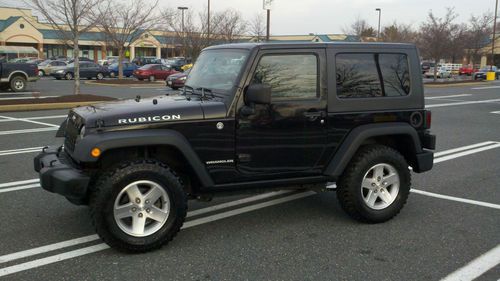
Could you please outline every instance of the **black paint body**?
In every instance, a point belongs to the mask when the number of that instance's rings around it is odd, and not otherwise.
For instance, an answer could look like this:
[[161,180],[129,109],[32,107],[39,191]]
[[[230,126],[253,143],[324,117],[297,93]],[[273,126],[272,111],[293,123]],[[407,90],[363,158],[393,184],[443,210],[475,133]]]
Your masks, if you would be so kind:
[[[350,134],[372,128],[373,133],[365,134],[364,138],[387,137],[387,133],[394,129],[393,145],[405,151],[405,156],[416,172],[428,171],[432,166],[433,154],[423,148],[434,149],[435,138],[428,133],[428,127],[425,121],[424,97],[417,49],[413,45],[399,44],[239,44],[218,46],[205,49],[245,49],[249,51],[249,55],[236,84],[225,98],[205,97],[183,94],[153,98],[121,101],[94,106],[75,108],[70,113],[66,127],[65,153],[77,169],[85,171],[99,169],[100,161],[90,156],[90,150],[94,147],[107,150],[139,146],[183,146],[176,148],[184,155],[189,166],[195,170],[198,180],[194,192],[207,192],[290,185],[294,184],[323,183],[336,180],[339,176],[331,166],[337,153],[353,153],[360,147],[353,147],[345,141]],[[334,61],[335,53],[340,51],[358,52],[367,51],[404,53],[408,56],[411,76],[411,93],[405,97],[341,100],[337,98]],[[253,114],[244,114],[243,110],[247,105],[243,98],[260,56],[270,53],[314,53],[318,58],[318,99],[273,102],[253,105]],[[375,129],[382,124],[386,129],[383,137],[377,134]],[[339,160],[338,167],[345,167],[347,160]],[[83,136],[78,136],[83,125],[85,129]],[[35,160],[35,166],[41,161],[42,155]],[[397,136],[407,137],[407,142],[397,143],[404,139]],[[360,146],[366,140],[358,140]],[[44,170],[39,164],[36,170]],[[147,156],[155,159],[155,154]]]

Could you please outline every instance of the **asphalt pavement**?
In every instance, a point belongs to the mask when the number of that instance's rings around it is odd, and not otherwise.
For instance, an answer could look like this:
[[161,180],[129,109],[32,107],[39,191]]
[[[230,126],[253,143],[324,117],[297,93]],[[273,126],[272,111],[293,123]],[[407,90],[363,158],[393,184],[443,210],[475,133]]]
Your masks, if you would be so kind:
[[[432,171],[422,174],[413,174],[413,191],[401,213],[391,221],[380,224],[362,224],[351,219],[340,209],[335,192],[278,192],[255,195],[220,197],[209,203],[190,201],[187,223],[174,240],[160,250],[143,254],[124,254],[109,248],[97,238],[90,221],[87,207],[74,206],[62,197],[42,190],[32,167],[33,158],[41,146],[62,143],[53,136],[68,110],[0,113],[0,205],[4,211],[0,213],[0,280],[443,280],[500,280],[500,82],[489,84],[426,89],[426,103],[433,113],[432,131],[438,136],[435,165]],[[109,95],[136,96],[139,89],[107,87]],[[157,94],[161,90],[145,89],[146,94]],[[85,85],[82,91],[89,94],[93,86]]]

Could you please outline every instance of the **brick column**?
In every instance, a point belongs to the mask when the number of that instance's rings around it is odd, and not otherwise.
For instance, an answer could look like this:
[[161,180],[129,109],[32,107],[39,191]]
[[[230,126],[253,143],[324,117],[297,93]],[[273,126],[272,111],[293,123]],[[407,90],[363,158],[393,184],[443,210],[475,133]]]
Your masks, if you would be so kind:
[[107,52],[106,45],[102,45],[101,48],[101,56],[103,60],[106,59],[107,54],[106,54]]
[[6,44],[6,42],[4,41],[0,41],[0,46],[5,46]]
[[46,57],[45,56],[44,52],[43,51],[43,43],[38,43],[37,45],[37,49],[39,53],[39,57],[42,58]]
[[159,46],[157,47],[156,48],[156,58],[159,59],[161,58],[161,47]]

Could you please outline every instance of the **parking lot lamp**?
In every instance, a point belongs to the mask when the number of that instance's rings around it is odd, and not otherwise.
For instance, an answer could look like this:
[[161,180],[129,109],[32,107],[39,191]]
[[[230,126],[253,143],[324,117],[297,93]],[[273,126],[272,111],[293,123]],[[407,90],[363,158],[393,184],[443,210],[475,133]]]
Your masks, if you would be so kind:
[[376,12],[377,11],[379,16],[378,23],[377,39],[378,42],[380,40],[381,24],[381,10],[380,8],[376,8]]
[[495,63],[495,48],[496,30],[497,21],[498,11],[498,0],[496,0],[495,12],[494,17],[493,33],[492,40],[492,59],[490,69],[490,71],[493,71],[493,66]]
[[186,54],[186,42],[185,38],[186,38],[184,22],[184,11],[188,9],[188,7],[178,7],[179,10],[181,10],[182,17],[181,22],[181,30],[183,38],[183,56],[187,55]]

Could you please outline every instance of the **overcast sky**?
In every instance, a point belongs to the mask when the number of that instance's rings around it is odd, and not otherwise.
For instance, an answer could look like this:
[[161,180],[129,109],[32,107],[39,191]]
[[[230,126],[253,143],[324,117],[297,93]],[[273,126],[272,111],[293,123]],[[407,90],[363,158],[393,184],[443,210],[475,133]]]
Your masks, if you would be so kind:
[[[276,35],[291,34],[303,34],[314,33],[318,34],[333,33],[342,33],[343,28],[349,25],[358,17],[365,19],[376,29],[378,22],[378,14],[374,8],[382,8],[382,26],[387,25],[395,21],[410,24],[416,27],[426,19],[428,13],[431,9],[437,16],[443,16],[447,7],[454,7],[459,16],[457,22],[466,22],[471,14],[479,15],[487,11],[494,12],[495,0],[370,0],[274,0],[271,16],[271,33]],[[250,19],[259,13],[264,16],[265,12],[262,8],[262,0],[211,0],[211,9],[215,11],[230,8],[238,9],[246,19]],[[169,7],[186,6],[197,11],[201,11],[207,7],[207,0],[160,0],[161,7]],[[23,0],[0,0],[0,6],[17,6]]]

